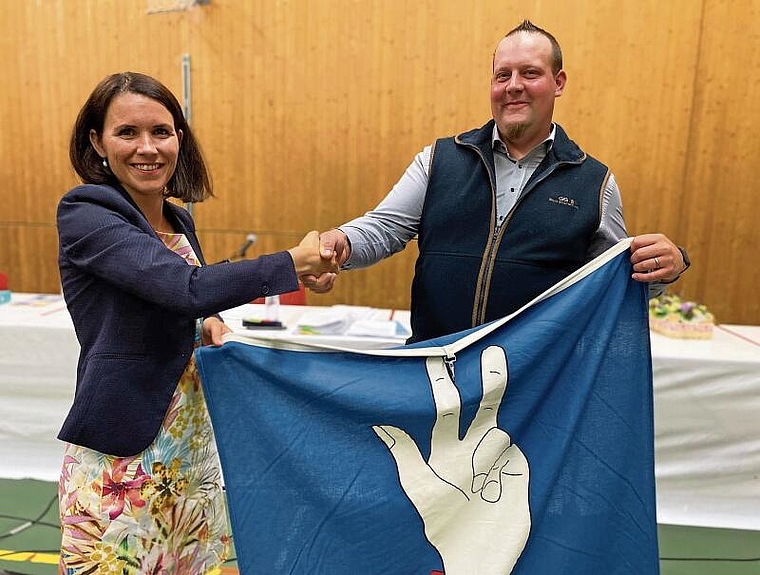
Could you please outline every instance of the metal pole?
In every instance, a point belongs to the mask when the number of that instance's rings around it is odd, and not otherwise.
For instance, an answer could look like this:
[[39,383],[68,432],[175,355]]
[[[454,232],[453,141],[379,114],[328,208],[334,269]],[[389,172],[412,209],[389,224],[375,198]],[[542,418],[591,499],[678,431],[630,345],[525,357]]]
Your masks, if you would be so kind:
[[[182,69],[183,91],[183,113],[189,126],[192,118],[191,93],[191,78],[190,55],[186,53],[182,57]],[[193,204],[190,202],[185,203],[185,207],[192,216]]]

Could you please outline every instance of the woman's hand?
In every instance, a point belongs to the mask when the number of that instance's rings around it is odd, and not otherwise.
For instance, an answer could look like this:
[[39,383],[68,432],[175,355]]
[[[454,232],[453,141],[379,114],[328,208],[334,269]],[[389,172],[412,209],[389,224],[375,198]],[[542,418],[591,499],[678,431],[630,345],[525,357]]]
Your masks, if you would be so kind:
[[206,345],[221,346],[223,343],[223,336],[228,333],[232,333],[232,330],[222,321],[218,317],[212,316],[204,319],[201,332],[202,338],[202,345]]

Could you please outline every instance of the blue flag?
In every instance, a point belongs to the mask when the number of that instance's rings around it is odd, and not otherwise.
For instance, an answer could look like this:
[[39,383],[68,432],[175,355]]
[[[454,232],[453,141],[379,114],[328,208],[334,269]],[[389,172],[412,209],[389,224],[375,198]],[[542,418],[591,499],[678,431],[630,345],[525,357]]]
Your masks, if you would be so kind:
[[202,347],[196,355],[221,457],[239,566],[242,575],[395,575],[616,574],[649,575],[659,573],[654,478],[653,391],[645,286],[633,281],[625,240],[513,315],[479,328],[397,349],[360,352],[281,342],[252,344],[233,340],[218,348]]

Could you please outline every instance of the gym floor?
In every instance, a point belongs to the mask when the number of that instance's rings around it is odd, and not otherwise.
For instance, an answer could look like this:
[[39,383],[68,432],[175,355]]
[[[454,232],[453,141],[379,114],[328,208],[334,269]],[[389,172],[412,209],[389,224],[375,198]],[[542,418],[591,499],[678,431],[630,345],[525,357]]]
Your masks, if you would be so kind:
[[[43,481],[0,479],[0,575],[56,575],[60,540],[57,503],[57,483]],[[659,529],[661,575],[760,575],[760,531],[748,531],[661,525]],[[238,570],[234,557],[225,566],[205,575],[238,575]]]

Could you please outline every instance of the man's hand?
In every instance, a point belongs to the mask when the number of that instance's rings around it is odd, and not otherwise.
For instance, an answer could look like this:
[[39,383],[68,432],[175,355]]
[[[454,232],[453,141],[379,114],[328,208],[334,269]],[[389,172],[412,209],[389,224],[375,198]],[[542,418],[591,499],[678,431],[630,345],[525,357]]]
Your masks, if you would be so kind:
[[686,268],[681,251],[669,238],[662,234],[645,234],[634,237],[631,243],[630,249],[632,253],[630,260],[633,265],[633,271],[632,278],[637,281],[649,283],[655,281],[670,282],[675,281]]
[[330,259],[335,255],[338,265],[343,265],[350,256],[350,245],[345,233],[338,229],[333,229],[321,233],[319,238],[320,242],[320,252],[323,258]]

